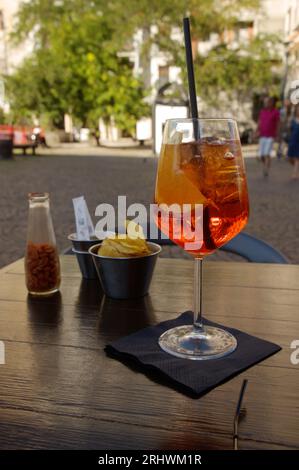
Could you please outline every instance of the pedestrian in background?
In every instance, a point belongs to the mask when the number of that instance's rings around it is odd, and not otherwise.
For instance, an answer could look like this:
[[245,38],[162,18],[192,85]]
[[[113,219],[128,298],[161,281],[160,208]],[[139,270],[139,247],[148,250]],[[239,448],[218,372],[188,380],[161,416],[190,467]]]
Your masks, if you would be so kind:
[[295,105],[294,112],[290,125],[289,137],[288,156],[290,162],[293,166],[293,171],[290,179],[299,180],[299,105]]
[[268,177],[271,163],[271,153],[273,148],[273,144],[278,134],[279,123],[280,117],[278,109],[275,106],[275,99],[272,97],[267,97],[264,101],[264,106],[261,110],[259,115],[258,124],[259,146],[259,155],[263,164],[263,173],[264,177]]
[[287,98],[283,100],[283,104],[279,111],[280,115],[280,118],[278,134],[278,139],[277,158],[279,159],[287,156],[287,152],[289,140],[289,136],[290,124],[292,116],[292,105],[289,99]]

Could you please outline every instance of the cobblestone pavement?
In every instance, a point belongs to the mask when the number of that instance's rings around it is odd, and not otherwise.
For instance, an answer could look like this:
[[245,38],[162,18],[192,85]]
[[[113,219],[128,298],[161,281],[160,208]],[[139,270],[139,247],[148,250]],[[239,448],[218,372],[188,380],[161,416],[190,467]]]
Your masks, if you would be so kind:
[[[127,195],[129,204],[136,202],[147,204],[152,201],[157,159],[153,158],[132,157],[128,158],[113,156],[74,156],[58,155],[30,157],[17,156],[13,161],[0,161],[0,230],[1,240],[0,267],[23,256],[25,245],[27,221],[27,193],[31,191],[50,191],[52,212],[59,249],[63,251],[68,245],[66,236],[74,230],[74,220],[72,204],[72,198],[84,194],[92,213],[99,203],[106,202],[116,205],[118,194]],[[291,169],[285,161],[274,160],[269,180],[262,179],[260,163],[250,157],[246,162],[250,194],[251,210],[250,221],[245,231],[265,240],[284,253],[292,263],[299,263],[299,181],[289,181]],[[181,257],[182,251],[175,247],[168,255]],[[232,259],[224,252],[215,256],[215,259]]]

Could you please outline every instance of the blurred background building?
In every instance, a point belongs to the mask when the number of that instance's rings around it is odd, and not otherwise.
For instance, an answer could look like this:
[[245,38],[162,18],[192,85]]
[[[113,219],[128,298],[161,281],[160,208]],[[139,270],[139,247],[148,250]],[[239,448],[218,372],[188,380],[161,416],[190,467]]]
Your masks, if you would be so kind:
[[[260,13],[255,16],[250,13],[245,11],[234,29],[225,31],[223,35],[212,33],[208,39],[204,41],[193,41],[193,56],[197,53],[204,55],[221,43],[226,43],[228,48],[236,49],[242,44],[247,44],[257,36],[263,34],[271,34],[276,35],[281,38],[282,42],[279,52],[283,63],[278,66],[280,69],[285,67],[286,59],[285,48],[283,44],[285,37],[285,31],[286,17],[288,13],[287,2],[279,0],[263,0]],[[142,46],[144,42],[149,36],[157,33],[155,25],[150,30],[146,31],[139,30],[132,42],[132,49],[122,53],[128,57],[132,62],[136,75],[142,76],[145,86],[151,89],[150,102],[153,104],[167,83],[176,83],[181,84],[181,72],[180,68],[169,64],[169,59],[168,55],[158,49],[156,45],[152,45],[146,61],[142,54]],[[252,118],[259,112],[253,109],[254,105],[251,101],[239,103],[238,101],[230,102],[229,112],[225,104],[222,109],[215,109],[215,113],[222,112],[224,116],[230,112],[232,116],[238,116],[241,129],[243,126],[253,129],[255,125]],[[172,39],[183,42],[183,34],[181,29],[173,28],[172,33]],[[204,115],[206,108],[205,104],[199,101],[199,112]],[[170,106],[169,111],[169,115],[173,114],[174,110]],[[299,65],[299,48],[296,60]],[[155,135],[155,121],[152,126]],[[282,75],[284,70],[276,70]],[[184,111],[182,110],[182,117],[184,117]],[[298,1],[292,1],[297,5]],[[274,70],[277,64],[273,64]],[[211,114],[211,108],[208,113]]]
[[286,97],[293,87],[291,84],[297,80],[298,82],[297,87],[299,84],[299,0],[288,0],[286,3],[285,26],[285,52],[286,62],[285,85],[284,93]]
[[[232,48],[240,42],[248,42],[256,35],[260,33],[268,33],[277,34],[284,37],[285,33],[289,34],[297,28],[299,16],[298,0],[262,0],[262,12],[254,18],[244,13],[244,17],[240,19],[238,26],[232,31],[227,31],[224,38],[213,33],[207,41],[192,45],[201,53],[207,52],[212,47],[224,39]],[[150,61],[143,61],[141,52],[142,46],[148,35],[156,33],[154,25],[150,31],[142,30],[138,31],[131,43],[131,50],[120,53],[129,57],[133,63],[135,73],[143,75],[145,87],[159,88],[169,81],[173,82],[179,79],[180,71],[178,67],[168,65],[168,56],[154,45],[150,52]],[[25,0],[0,0],[0,71],[8,72],[21,63],[25,56],[32,51],[32,45],[30,39],[18,47],[12,46],[9,40],[9,35],[13,30],[14,18],[19,6]],[[172,36],[174,40],[183,41],[182,32],[178,29],[173,29]]]
[[4,83],[1,76],[11,73],[18,65],[20,65],[26,56],[32,52],[32,43],[29,39],[19,46],[13,46],[10,40],[10,35],[14,29],[15,16],[20,4],[22,0],[0,0],[0,106],[5,109],[7,106],[5,99],[5,94]]
[[9,73],[22,62],[25,57],[32,51],[32,43],[29,39],[19,46],[13,46],[9,38],[10,33],[12,33],[14,28],[15,15],[22,0],[0,0],[0,72]]
[[[204,54],[221,42],[227,43],[228,47],[235,48],[241,43],[249,43],[256,35],[266,33],[280,36],[283,40],[285,36],[285,27],[287,11],[287,2],[279,0],[263,0],[261,13],[253,17],[245,12],[235,28],[231,30],[226,31],[222,37],[214,33],[205,41],[197,42],[193,40],[193,53],[197,51],[201,54]],[[137,75],[142,75],[145,86],[152,89],[152,100],[160,88],[168,82],[180,82],[180,68],[168,64],[169,58],[163,51],[159,51],[156,45],[152,46],[147,60],[142,59],[142,44],[146,40],[148,35],[157,33],[154,25],[150,31],[139,30],[132,42],[132,50],[121,53],[127,56],[134,64],[134,70]],[[172,35],[173,40],[183,41],[183,35],[181,30],[173,28]],[[283,57],[284,50],[282,46],[281,51]],[[297,4],[298,0],[291,3]]]
[[[267,33],[278,35],[282,40],[280,51],[284,69],[282,91],[286,93],[292,81],[299,77],[299,0],[262,0],[262,8],[259,14],[254,16],[244,11],[237,24],[233,30],[227,30],[221,35],[214,33],[205,41],[193,42],[193,51],[202,54],[208,53],[210,49],[223,42],[231,49],[237,48],[240,43],[248,43],[259,34]],[[167,84],[181,85],[180,68],[176,66],[171,65],[167,53],[160,51],[157,45],[152,45],[146,58],[142,52],[143,45],[150,35],[157,33],[155,25],[147,29],[139,30],[130,41],[126,50],[120,51],[118,55],[127,57],[130,61],[136,76],[141,76],[145,87],[151,90],[147,101],[153,105]],[[0,107],[6,108],[4,83],[1,77],[12,72],[32,50],[33,44],[29,37],[26,41],[17,47],[13,45],[9,39],[10,34],[14,29],[15,15],[22,0],[0,0]],[[234,115],[237,108],[240,120],[248,121],[251,117],[252,111],[252,103],[237,103],[231,103],[231,111]],[[117,140],[120,134],[112,122],[108,129],[103,122],[99,122],[101,134],[109,140]],[[173,28],[172,33],[172,40],[183,41],[181,29]],[[146,125],[149,133],[150,126],[147,121]]]

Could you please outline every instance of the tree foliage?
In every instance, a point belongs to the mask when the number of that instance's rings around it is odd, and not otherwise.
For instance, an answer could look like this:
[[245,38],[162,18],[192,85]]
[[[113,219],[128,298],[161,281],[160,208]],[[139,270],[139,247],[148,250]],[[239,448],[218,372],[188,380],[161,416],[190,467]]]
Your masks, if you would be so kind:
[[44,0],[36,0],[23,4],[19,13],[18,24],[12,40],[19,42],[30,34],[34,35],[35,51],[7,81],[12,107],[17,117],[31,111],[37,114],[47,113],[56,125],[61,126],[64,113],[68,112],[80,121],[82,125],[95,125],[99,117],[108,120],[112,115],[119,128],[132,131],[136,118],[146,113],[146,107],[142,100],[145,95],[140,81],[133,75],[131,65],[127,58],[118,57],[118,51],[112,41],[113,32],[110,23],[100,10],[89,8],[94,2],[77,0],[52,1]]
[[[194,58],[194,67],[197,86],[197,94],[207,104],[216,107],[221,106],[221,100],[227,103],[234,98],[240,101],[249,99],[256,93],[267,92],[277,94],[279,89],[280,77],[277,67],[281,61],[278,49],[280,45],[280,39],[274,35],[266,34],[259,34],[250,41],[241,43],[236,47],[229,47],[224,41],[220,42],[204,54],[197,54]],[[253,18],[258,14],[263,14],[260,0],[224,0],[220,2],[216,0],[190,0],[186,2],[179,0],[165,1],[153,0],[149,2],[145,0],[133,0],[128,3],[130,8],[126,12],[131,19],[127,22],[134,31],[141,26],[147,28],[151,23],[157,26],[156,31],[149,35],[148,43],[144,47],[145,55],[152,44],[156,44],[162,50],[168,54],[169,65],[177,65],[181,67],[183,82],[187,89],[187,82],[184,43],[171,36],[171,31],[174,26],[181,30],[183,16],[190,15],[192,39],[199,43],[207,40],[212,33],[218,33],[220,39],[224,37],[223,33],[229,30],[233,31],[237,29],[242,21],[246,24],[246,18]],[[110,2],[110,9],[119,9],[114,2]]]
[[[169,65],[181,65],[183,78],[186,86],[185,61],[183,41],[173,38],[171,32],[174,26],[181,29],[183,16],[187,14],[191,16],[193,40],[204,41],[214,32],[221,34],[226,30],[234,28],[245,10],[256,12],[260,5],[260,0],[183,0],[84,0],[32,0],[22,4],[18,14],[18,21],[13,37],[14,42],[20,42],[30,35],[34,40],[34,52],[7,81],[13,111],[17,116],[30,113],[41,114],[47,113],[56,125],[61,125],[63,114],[68,112],[85,124],[95,123],[99,116],[107,120],[113,116],[117,125],[123,129],[132,130],[136,119],[148,112],[144,99],[146,93],[140,80],[134,76],[128,58],[118,52],[130,49],[134,33],[141,29],[149,32],[147,41],[143,43],[143,53],[145,62],[153,44],[167,53]],[[195,69],[198,93],[206,102],[215,104],[222,90],[228,96],[233,95],[241,99],[273,83],[272,65],[277,58],[275,47],[276,38],[261,36],[235,50],[220,43],[206,54],[195,56]],[[155,30],[150,29],[152,25],[156,26]]]
[[[195,62],[196,80],[198,85],[198,89],[204,91],[204,101],[208,104],[214,105],[218,103],[219,107],[224,106],[232,100],[237,100],[240,104],[252,98],[254,93],[267,93],[275,95],[279,94],[280,76],[275,70],[280,61],[279,56],[275,47],[278,38],[258,36],[246,45],[241,48],[229,49],[223,44],[212,49],[207,57],[198,56]],[[268,47],[264,47],[268,43]]]

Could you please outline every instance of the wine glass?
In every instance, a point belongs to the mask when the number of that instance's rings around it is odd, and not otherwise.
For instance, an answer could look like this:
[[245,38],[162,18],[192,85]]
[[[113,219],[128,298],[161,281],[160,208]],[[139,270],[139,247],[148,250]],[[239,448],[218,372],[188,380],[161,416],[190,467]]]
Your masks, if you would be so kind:
[[223,357],[236,349],[237,341],[233,335],[224,329],[202,325],[202,259],[212,253],[239,233],[247,223],[249,212],[248,196],[245,171],[237,125],[233,119],[171,119],[166,122],[157,173],[155,195],[156,209],[155,213],[156,223],[163,233],[195,258],[194,291],[194,324],[176,327],[163,333],[159,339],[159,345],[165,351],[175,356],[198,360],[204,360]]

